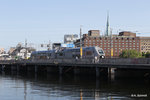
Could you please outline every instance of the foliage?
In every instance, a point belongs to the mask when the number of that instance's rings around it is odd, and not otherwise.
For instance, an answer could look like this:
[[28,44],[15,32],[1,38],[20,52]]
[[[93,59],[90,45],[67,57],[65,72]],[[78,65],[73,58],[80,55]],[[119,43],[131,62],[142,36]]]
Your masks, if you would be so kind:
[[119,57],[124,58],[138,58],[142,57],[142,54],[139,52],[135,50],[123,50],[121,54],[120,53]]
[[142,51],[142,55],[144,58],[146,54],[143,52]]
[[150,52],[148,52],[145,54],[145,58],[149,58],[150,56]]

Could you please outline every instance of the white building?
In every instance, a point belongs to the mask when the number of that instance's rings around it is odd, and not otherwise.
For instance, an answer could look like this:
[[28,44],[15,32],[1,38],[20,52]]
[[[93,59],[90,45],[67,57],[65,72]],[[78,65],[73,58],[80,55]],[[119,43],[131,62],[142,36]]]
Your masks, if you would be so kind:
[[76,34],[66,34],[68,35],[64,35],[64,43],[68,44],[72,44],[78,39],[78,35]]

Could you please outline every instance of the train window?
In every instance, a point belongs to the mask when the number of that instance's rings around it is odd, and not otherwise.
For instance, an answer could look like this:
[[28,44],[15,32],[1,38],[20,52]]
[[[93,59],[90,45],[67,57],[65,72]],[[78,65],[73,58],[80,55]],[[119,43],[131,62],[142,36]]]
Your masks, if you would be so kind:
[[101,54],[104,54],[103,50],[99,50],[97,51]]

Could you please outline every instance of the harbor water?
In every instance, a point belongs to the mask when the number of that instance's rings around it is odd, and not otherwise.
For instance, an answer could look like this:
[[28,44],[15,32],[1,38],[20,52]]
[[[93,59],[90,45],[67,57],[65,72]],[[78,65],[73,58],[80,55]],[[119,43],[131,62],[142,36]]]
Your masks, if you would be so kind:
[[129,78],[121,78],[117,79],[113,77],[114,78],[95,78],[95,76],[75,76],[68,74],[61,76],[60,76],[56,74],[51,75],[51,74],[42,74],[29,73],[5,72],[1,72],[0,75],[0,100],[142,100],[140,99],[146,100],[150,100],[149,93],[150,95],[150,81],[149,79]]

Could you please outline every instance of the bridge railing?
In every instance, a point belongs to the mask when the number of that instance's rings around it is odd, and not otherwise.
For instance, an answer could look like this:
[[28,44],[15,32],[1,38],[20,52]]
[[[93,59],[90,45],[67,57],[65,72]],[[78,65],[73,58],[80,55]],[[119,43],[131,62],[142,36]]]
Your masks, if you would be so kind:
[[150,58],[108,58],[106,59],[101,59],[100,58],[99,63],[106,64],[150,64]]
[[64,63],[68,64],[66,63],[75,64],[89,64],[94,63],[96,62],[92,59],[50,59],[46,60],[47,59],[43,60],[26,60],[18,61],[18,63],[46,63],[44,64],[48,63],[48,64],[52,63],[53,64],[54,63],[55,64],[59,63],[66,64]]
[[150,64],[150,58],[107,58],[105,59],[97,59],[99,60],[91,59],[56,59],[42,60],[33,60],[27,62],[34,63],[65,63],[80,64],[91,64],[95,63],[100,64]]
[[0,60],[0,64],[6,64],[21,63],[30,63],[28,64],[33,63],[31,64],[36,63],[41,63],[45,64],[43,63],[47,64],[45,63],[50,64],[50,63],[55,64],[60,63],[65,64],[69,63],[70,64],[95,64],[93,63],[100,64],[150,64],[150,58],[107,58],[103,59],[96,59],[98,60],[94,59],[56,59],[40,60]]

